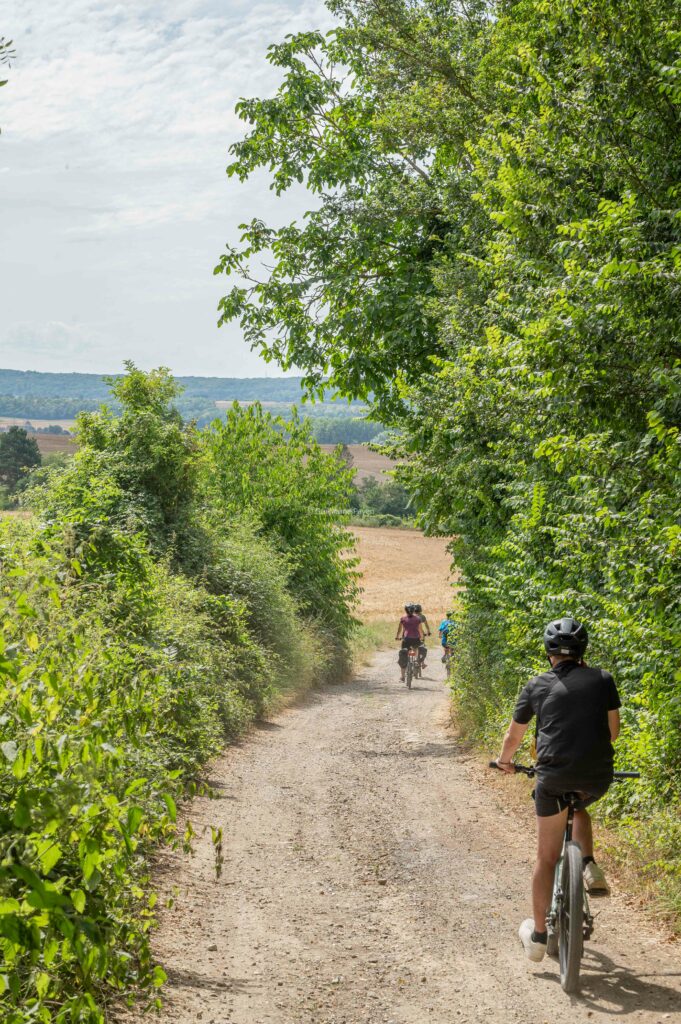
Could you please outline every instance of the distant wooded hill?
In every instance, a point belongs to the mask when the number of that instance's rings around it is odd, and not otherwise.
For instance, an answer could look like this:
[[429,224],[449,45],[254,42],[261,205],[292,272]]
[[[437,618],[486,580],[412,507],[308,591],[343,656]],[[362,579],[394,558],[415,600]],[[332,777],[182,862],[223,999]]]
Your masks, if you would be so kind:
[[[364,408],[359,402],[331,401],[302,404],[301,377],[277,378],[260,378],[178,377],[178,382],[185,389],[175,404],[185,419],[194,419],[200,427],[223,415],[225,408],[235,401],[246,403],[259,401],[273,414],[288,417],[292,406],[298,406],[301,416],[312,418],[316,435],[320,441],[332,443],[356,443],[370,440],[382,430],[381,426],[363,419]],[[94,410],[105,402],[116,408],[103,375],[77,373],[54,373],[0,369],[0,417],[45,421],[72,420],[81,412]]]
[[[78,398],[101,402],[109,397],[109,390],[103,376],[95,374],[75,373],[54,373],[0,369],[0,395],[18,397]],[[227,378],[197,377],[176,377],[184,390],[184,397],[200,398],[212,401],[255,400],[287,403],[298,403],[301,398],[301,377],[277,378]]]

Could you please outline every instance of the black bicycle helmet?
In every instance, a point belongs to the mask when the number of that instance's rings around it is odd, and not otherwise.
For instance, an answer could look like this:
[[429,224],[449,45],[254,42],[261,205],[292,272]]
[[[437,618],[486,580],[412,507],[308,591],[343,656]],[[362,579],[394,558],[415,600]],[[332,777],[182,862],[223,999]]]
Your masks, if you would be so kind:
[[405,605],[404,608],[407,615],[413,615],[415,610],[415,606],[414,605],[410,603]]
[[416,604],[412,607],[414,607],[414,611],[418,614],[422,613],[422,608],[421,604]]
[[560,619],[554,620],[547,625],[544,632],[544,644],[547,655],[569,655],[581,660],[586,650],[588,642],[588,635],[585,627],[569,615]]

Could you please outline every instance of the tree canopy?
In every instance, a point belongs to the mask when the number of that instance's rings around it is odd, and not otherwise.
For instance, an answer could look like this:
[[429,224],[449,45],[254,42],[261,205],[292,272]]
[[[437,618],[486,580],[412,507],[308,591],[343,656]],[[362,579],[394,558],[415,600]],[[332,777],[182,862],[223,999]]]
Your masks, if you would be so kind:
[[624,754],[643,770],[658,818],[648,834],[668,852],[678,840],[678,824],[660,824],[664,803],[681,795],[681,526],[679,509],[681,398],[681,184],[681,4],[676,0],[528,0],[466,3],[436,0],[333,0],[340,25],[327,36],[307,31],[269,48],[269,60],[283,72],[276,95],[239,103],[247,134],[234,147],[228,173],[241,179],[265,168],[278,194],[303,181],[314,195],[303,221],[272,228],[255,216],[216,268],[237,279],[221,306],[222,319],[239,318],[247,339],[272,359],[304,369],[309,388],[322,388],[324,377],[349,396],[373,397],[375,416],[404,429],[393,447],[407,463],[402,473],[426,530],[454,537],[453,551],[465,583],[455,684],[460,709],[478,731],[497,729],[522,681],[541,665],[541,628],[548,618],[568,611],[587,620],[593,637],[593,656],[615,669],[625,694]]
[[32,468],[41,464],[41,455],[36,440],[28,435],[26,430],[17,426],[10,426],[6,432],[0,434],[0,479],[10,491],[14,491],[21,480],[29,473]]

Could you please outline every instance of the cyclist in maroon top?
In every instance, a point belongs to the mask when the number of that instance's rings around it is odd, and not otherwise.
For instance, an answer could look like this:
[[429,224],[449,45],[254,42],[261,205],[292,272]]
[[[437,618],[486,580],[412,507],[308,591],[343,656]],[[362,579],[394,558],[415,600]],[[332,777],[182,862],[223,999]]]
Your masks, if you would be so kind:
[[414,647],[419,648],[423,642],[423,626],[420,618],[415,612],[414,604],[407,604],[405,608],[405,614],[399,621],[395,640],[402,640],[402,646],[398,654],[398,662],[400,666],[402,680],[404,682],[409,648]]

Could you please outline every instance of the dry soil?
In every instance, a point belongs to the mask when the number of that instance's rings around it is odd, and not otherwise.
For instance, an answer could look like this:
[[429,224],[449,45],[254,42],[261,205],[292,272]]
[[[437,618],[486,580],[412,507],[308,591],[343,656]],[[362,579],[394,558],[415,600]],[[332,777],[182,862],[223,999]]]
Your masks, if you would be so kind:
[[[355,482],[359,483],[370,476],[383,481],[387,478],[387,473],[396,465],[394,461],[383,455],[373,451],[364,444],[352,444],[345,446],[352,459],[352,466],[355,472]],[[325,444],[320,446],[326,451],[330,452],[335,450],[338,446]]]

